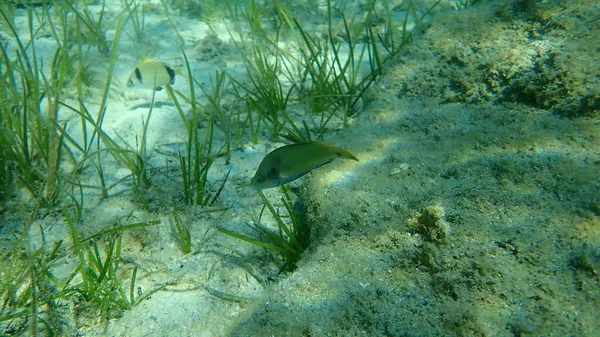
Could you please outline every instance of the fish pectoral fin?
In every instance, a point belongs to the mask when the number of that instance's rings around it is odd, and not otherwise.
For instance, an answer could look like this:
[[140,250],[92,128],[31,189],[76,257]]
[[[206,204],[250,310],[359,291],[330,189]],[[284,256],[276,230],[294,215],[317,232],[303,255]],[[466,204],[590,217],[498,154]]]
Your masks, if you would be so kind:
[[293,174],[287,175],[280,175],[279,179],[282,185],[283,184],[288,183],[297,179],[309,173],[314,170],[331,162],[335,159],[333,158],[319,165],[309,169],[300,171]]
[[[321,167],[332,162],[335,158],[332,158],[327,161],[317,166],[310,170],[313,170]],[[308,173],[307,171],[305,174]]]
[[279,185],[284,184],[286,184],[295,180],[305,175],[311,171],[312,170],[307,170],[309,171],[303,171],[288,175],[280,175],[278,179],[278,181]]

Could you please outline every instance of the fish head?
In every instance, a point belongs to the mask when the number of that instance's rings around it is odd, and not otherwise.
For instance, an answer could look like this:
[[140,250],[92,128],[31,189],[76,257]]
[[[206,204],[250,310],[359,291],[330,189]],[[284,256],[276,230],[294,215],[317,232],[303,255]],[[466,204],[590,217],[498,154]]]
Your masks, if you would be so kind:
[[127,87],[130,88],[141,85],[142,81],[142,76],[140,71],[139,68],[135,68],[133,72],[130,75],[127,81]]
[[275,167],[271,167],[267,170],[263,169],[259,168],[259,169],[251,180],[249,186],[252,188],[257,190],[269,188],[276,187],[280,185],[280,177],[279,170]]

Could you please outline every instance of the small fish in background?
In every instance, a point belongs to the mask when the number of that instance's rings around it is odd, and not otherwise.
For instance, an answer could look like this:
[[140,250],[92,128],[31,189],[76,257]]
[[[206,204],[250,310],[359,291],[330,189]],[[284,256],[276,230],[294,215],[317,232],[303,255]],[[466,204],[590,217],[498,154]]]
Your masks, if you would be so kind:
[[337,158],[348,159],[359,161],[357,157],[345,150],[326,143],[321,141],[314,141],[302,143],[292,144],[278,148],[266,155],[261,162],[254,176],[248,186],[257,189],[263,189],[275,187],[291,182],[303,176],[311,171],[324,165],[332,161]]
[[162,61],[144,60],[132,72],[127,82],[127,87],[132,88],[136,88],[151,89],[159,91],[166,85],[170,85],[174,84],[175,78],[175,71],[163,62]]

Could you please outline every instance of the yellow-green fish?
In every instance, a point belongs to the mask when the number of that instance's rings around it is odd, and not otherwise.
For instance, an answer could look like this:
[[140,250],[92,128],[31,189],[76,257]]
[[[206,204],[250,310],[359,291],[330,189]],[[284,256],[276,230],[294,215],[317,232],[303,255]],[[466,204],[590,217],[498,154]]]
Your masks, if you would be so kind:
[[160,91],[164,85],[170,85],[174,84],[175,78],[175,71],[163,62],[151,60],[144,60],[134,69],[129,78],[127,83],[127,87],[134,87],[148,89]]
[[251,187],[255,189],[262,189],[274,187],[291,182],[315,169],[329,163],[337,158],[350,159],[360,161],[357,157],[345,150],[328,144],[321,141],[313,141],[311,142],[299,143],[281,147],[274,150],[264,157],[249,185]]

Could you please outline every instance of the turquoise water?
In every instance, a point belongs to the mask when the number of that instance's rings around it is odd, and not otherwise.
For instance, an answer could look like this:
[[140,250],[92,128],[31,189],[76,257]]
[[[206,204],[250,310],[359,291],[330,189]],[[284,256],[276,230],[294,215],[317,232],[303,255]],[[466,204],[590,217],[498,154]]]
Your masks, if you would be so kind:
[[[230,336],[594,336],[600,327],[599,306],[600,231],[599,74],[596,45],[600,9],[594,1],[527,3],[523,2],[309,1],[303,4],[291,1],[105,1],[72,2],[46,1],[24,8],[1,4],[0,41],[3,47],[0,134],[0,207],[1,335]],[[351,151],[360,161],[334,161],[289,184],[290,190],[264,189],[264,197],[246,186],[266,153],[285,144],[319,139]],[[169,76],[154,79],[144,64],[152,60]],[[291,245],[298,261],[288,266],[282,257]],[[143,85],[127,87],[131,76]]]

